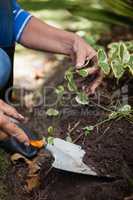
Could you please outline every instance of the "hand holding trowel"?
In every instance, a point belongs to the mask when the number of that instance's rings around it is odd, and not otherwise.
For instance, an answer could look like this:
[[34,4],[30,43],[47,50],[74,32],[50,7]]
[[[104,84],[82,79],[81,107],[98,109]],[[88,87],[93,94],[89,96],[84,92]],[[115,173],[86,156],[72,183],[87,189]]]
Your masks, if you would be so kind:
[[54,158],[54,161],[52,165],[54,168],[71,172],[85,174],[97,176],[96,172],[89,167],[85,164],[82,161],[85,154],[85,152],[81,147],[81,146],[70,143],[58,138],[53,139],[53,144],[48,144],[42,139],[38,138],[38,135],[36,134],[31,133],[28,129],[19,124],[19,127],[24,130],[24,131],[27,135],[29,137],[30,145],[28,146],[24,145],[24,144],[19,142],[16,138],[12,137],[9,137],[2,141],[1,144],[5,150],[11,153],[19,153],[30,159],[37,155],[38,150],[44,148],[44,149],[50,151]]

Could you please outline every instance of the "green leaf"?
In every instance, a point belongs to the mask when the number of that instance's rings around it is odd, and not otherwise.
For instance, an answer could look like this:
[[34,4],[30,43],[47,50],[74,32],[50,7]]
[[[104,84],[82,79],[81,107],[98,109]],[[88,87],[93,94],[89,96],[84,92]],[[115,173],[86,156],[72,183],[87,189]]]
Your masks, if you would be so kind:
[[54,145],[54,137],[48,137],[47,139],[47,143],[51,145]]
[[86,93],[82,92],[78,93],[76,97],[75,98],[75,99],[78,104],[84,105],[88,105],[89,103],[89,98]]
[[99,49],[98,52],[98,63],[100,67],[104,73],[104,74],[108,75],[110,72],[110,65],[109,67],[107,56],[104,50],[103,49]]
[[108,46],[109,49],[114,49],[115,47],[115,50],[118,46],[118,42],[111,42],[113,43],[109,43]]
[[132,109],[130,105],[128,104],[125,105],[118,109],[118,112],[123,112],[130,113]]
[[113,60],[117,60],[117,61],[121,62],[119,54],[119,44],[117,41],[116,43],[112,43],[109,45],[108,46],[110,49],[108,53],[109,62],[111,63]]
[[[122,42],[126,45],[128,51],[133,52],[133,40],[129,41]],[[108,46],[109,49],[116,48],[117,48],[117,47],[119,43],[117,42],[112,42],[114,43],[110,43]]]
[[73,73],[71,69],[70,69],[66,71],[65,74],[65,78],[66,80],[71,82],[72,79],[73,81]]
[[53,135],[54,131],[54,127],[53,126],[49,126],[48,129],[48,133],[49,135]]
[[128,69],[129,67],[129,70],[133,76],[133,55],[131,55],[130,58],[129,62],[126,66]]
[[77,70],[78,74],[83,77],[87,77],[89,73],[88,74],[88,69],[79,69],[81,70]]
[[60,96],[63,96],[65,90],[63,86],[61,85],[60,85],[55,89],[55,93]]
[[124,66],[117,60],[113,60],[111,63],[111,67],[114,74],[115,78],[120,79],[123,75],[125,71]]
[[94,130],[94,126],[87,126],[83,128],[85,135],[86,136],[90,135],[93,130]]
[[72,79],[70,83],[69,81],[67,85],[68,89],[68,90],[72,92],[77,91],[77,87],[75,81],[73,80]]
[[51,108],[47,110],[46,114],[49,116],[58,116],[59,115],[59,111],[55,109]]
[[101,68],[104,73],[104,74],[108,75],[110,72],[110,68],[108,64],[103,62],[104,63],[99,63],[100,68]]
[[116,43],[112,44],[110,47],[109,45],[110,51],[109,50],[108,54],[110,60],[119,59],[119,53],[118,55],[119,49],[119,43]]
[[107,56],[104,50],[103,49],[99,49],[98,54],[99,62],[107,62]]
[[133,40],[129,41],[126,41],[125,44],[127,47],[128,51],[133,52]]
[[130,59],[130,55],[128,50],[126,46],[123,42],[120,42],[119,45],[119,57],[122,64],[124,64],[128,63]]
[[70,69],[66,71],[65,75],[65,79],[66,79],[68,83],[67,84],[68,90],[72,92],[77,91],[77,87],[75,81],[74,80],[73,73],[71,69]]

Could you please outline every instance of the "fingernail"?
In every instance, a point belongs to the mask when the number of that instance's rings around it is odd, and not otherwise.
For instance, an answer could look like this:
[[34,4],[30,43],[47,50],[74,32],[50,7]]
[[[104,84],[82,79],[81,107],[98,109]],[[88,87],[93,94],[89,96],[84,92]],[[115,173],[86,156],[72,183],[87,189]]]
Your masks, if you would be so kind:
[[25,118],[23,115],[19,114],[18,113],[18,117],[22,119],[26,119]]
[[79,69],[83,67],[83,65],[76,65],[76,68]]
[[25,142],[25,144],[24,142],[25,146],[29,146],[30,145],[29,142]]
[[84,63],[80,63],[76,64],[77,67],[81,67],[83,64]]

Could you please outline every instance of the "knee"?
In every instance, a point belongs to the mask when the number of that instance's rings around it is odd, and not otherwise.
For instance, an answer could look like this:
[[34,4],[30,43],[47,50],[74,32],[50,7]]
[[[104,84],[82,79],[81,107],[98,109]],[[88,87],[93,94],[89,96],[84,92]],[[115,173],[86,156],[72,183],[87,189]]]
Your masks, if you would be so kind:
[[1,49],[0,50],[0,88],[3,88],[7,83],[10,77],[11,71],[11,63],[9,57],[6,53],[6,52]]

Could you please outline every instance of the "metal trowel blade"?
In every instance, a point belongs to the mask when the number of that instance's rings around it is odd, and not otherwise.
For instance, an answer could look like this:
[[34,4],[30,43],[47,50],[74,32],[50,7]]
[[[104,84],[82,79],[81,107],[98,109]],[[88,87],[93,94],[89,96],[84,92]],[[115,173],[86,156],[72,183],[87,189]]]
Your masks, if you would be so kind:
[[76,145],[74,144],[63,140],[58,138],[55,138],[53,142],[53,144],[47,144],[46,148],[51,152],[54,157],[53,167],[57,169],[63,170],[76,173],[85,174],[90,175],[97,176],[97,173],[89,167],[83,162],[83,158],[85,154],[85,151],[80,147],[82,146]]

